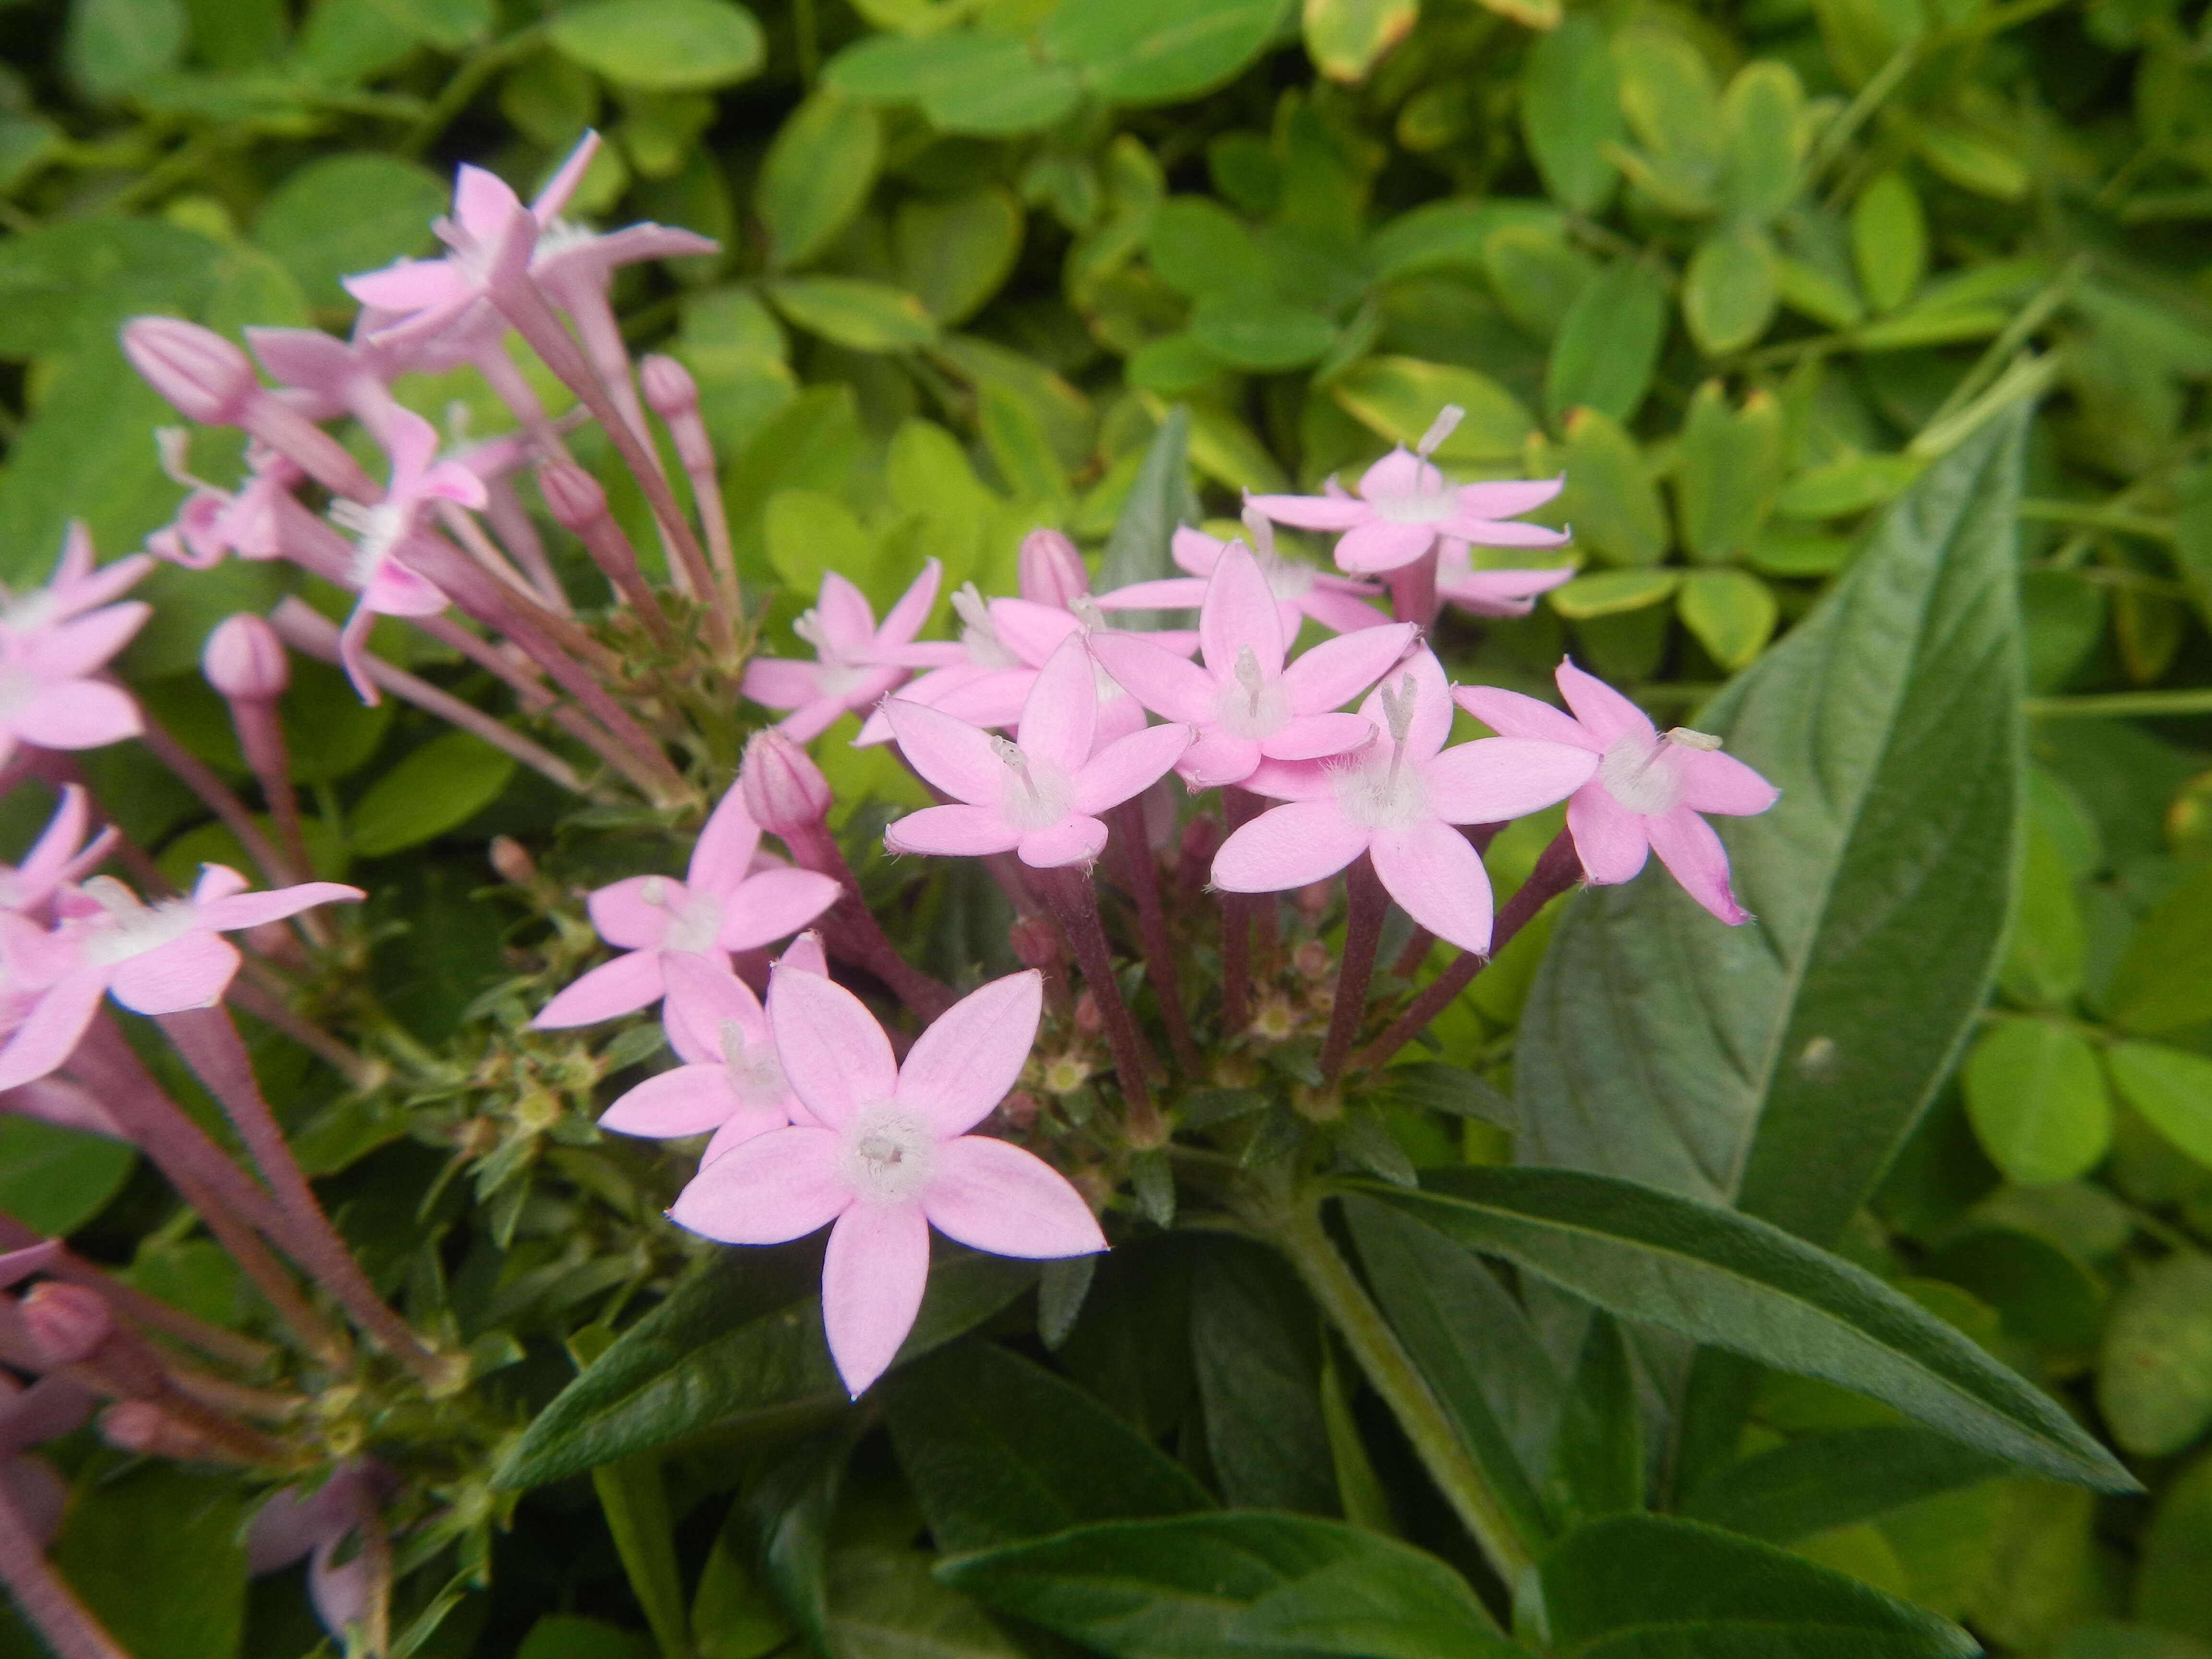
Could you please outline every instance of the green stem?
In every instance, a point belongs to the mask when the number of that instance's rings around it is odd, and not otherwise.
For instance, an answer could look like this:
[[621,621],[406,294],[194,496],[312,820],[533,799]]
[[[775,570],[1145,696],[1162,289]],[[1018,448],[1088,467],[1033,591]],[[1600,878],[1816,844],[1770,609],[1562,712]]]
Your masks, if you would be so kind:
[[2024,710],[2030,718],[2050,719],[2203,715],[2212,714],[2212,688],[2186,688],[2171,690],[2154,690],[2069,696],[2032,697],[2025,700]]
[[1480,1468],[1462,1442],[1431,1389],[1322,1226],[1317,1194],[1270,1218],[1262,1235],[1292,1263],[1322,1311],[1344,1340],[1370,1383],[1388,1404],[1427,1471],[1510,1590],[1534,1565],[1534,1555]]

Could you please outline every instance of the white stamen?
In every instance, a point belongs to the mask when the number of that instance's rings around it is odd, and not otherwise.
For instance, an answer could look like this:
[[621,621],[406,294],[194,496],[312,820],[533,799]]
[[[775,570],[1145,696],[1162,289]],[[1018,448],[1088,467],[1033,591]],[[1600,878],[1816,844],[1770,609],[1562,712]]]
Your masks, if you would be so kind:
[[1718,751],[1723,745],[1723,739],[1718,736],[1678,726],[1662,733],[1662,742],[1701,752]]
[[858,1197],[864,1202],[887,1204],[912,1202],[919,1197],[934,1173],[939,1138],[925,1118],[890,1101],[862,1104],[845,1132],[842,1170]]
[[1265,684],[1265,678],[1253,647],[1248,643],[1240,645],[1233,672],[1236,678],[1250,696],[1255,708]]
[[647,904],[659,907],[667,904],[669,883],[666,878],[649,875],[641,884],[639,890],[641,901]]
[[1417,446],[1416,453],[1425,460],[1449,438],[1465,416],[1464,408],[1455,404],[1447,404],[1442,410]]
[[988,605],[975,584],[969,580],[950,596],[950,605],[963,623],[962,644],[971,660],[981,666],[996,669],[1007,669],[1020,666],[1020,659],[1005,645],[990,618]]
[[1249,495],[1241,514],[1255,554],[1264,568],[1275,556],[1273,523],[1249,502]]
[[189,469],[190,434],[186,428],[169,426],[156,428],[155,434],[161,467],[166,476],[172,481],[184,486],[218,495],[228,494],[195,475]]
[[1402,750],[1395,747],[1386,763],[1371,744],[1349,764],[1334,769],[1331,775],[1336,799],[1346,817],[1356,825],[1372,830],[1401,829],[1429,815],[1428,792],[1422,770],[1401,766]]
[[1379,695],[1384,709],[1387,724],[1394,745],[1401,748],[1407,739],[1415,708],[1416,682],[1409,672],[1401,678],[1395,696],[1387,683],[1379,688]]
[[1001,793],[1000,812],[1009,823],[1024,832],[1042,830],[1061,820],[1073,810],[1074,799],[1073,782],[1059,768],[1034,759],[1016,744],[1000,736],[990,738],[994,751],[1010,771]]

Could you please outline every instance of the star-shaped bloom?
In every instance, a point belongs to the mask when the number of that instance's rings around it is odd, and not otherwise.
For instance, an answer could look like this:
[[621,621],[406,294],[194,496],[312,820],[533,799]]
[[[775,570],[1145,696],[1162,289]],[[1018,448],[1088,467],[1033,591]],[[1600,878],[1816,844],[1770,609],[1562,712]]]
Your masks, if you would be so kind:
[[226,866],[209,864],[190,896],[145,903],[120,882],[101,876],[61,892],[57,902],[60,924],[49,933],[21,915],[0,914],[0,960],[4,960],[9,989],[38,997],[0,1052],[0,1090],[15,1087],[51,1073],[71,1054],[105,994],[134,1012],[153,1015],[211,1006],[220,1000],[241,963],[240,953],[222,934],[282,920],[324,903],[361,900],[360,889],[318,881],[271,891],[250,892],[245,878]]
[[434,585],[402,562],[398,553],[422,530],[420,519],[430,502],[445,500],[481,510],[488,501],[483,481],[474,471],[458,461],[438,461],[439,438],[430,422],[410,410],[396,406],[387,411],[381,438],[392,463],[386,498],[373,507],[341,500],[331,505],[331,518],[356,538],[356,550],[350,577],[361,595],[340,635],[340,659],[359,696],[372,705],[380,699],[366,663],[368,632],[377,615],[420,617],[437,615],[446,608],[447,599]]
[[118,836],[112,826],[103,829],[88,842],[86,837],[88,818],[88,796],[81,786],[65,785],[52,818],[18,867],[0,865],[0,911],[40,914],[59,888],[81,878],[102,862]]
[[1555,675],[1571,715],[1534,698],[1496,688],[1459,688],[1455,696],[1467,711],[1504,736],[1599,757],[1594,775],[1570,798],[1566,821],[1588,879],[1594,884],[1619,884],[1637,876],[1653,851],[1697,902],[1726,924],[1740,925],[1749,919],[1729,889],[1727,851],[1703,815],[1754,816],[1771,807],[1780,793],[1749,766],[1720,751],[1720,738],[1680,727],[1662,733],[1634,702],[1564,659]]
[[924,705],[890,698],[884,708],[903,753],[923,778],[958,804],[927,807],[895,821],[884,834],[892,852],[970,856],[1015,851],[1026,864],[1045,868],[1091,863],[1106,845],[1107,828],[1097,815],[1139,793],[1170,771],[1192,738],[1189,727],[1177,724],[1141,728],[1092,751],[1100,713],[1096,678],[1085,640],[1078,632],[1066,638],[1036,677],[1012,741]]
[[271,560],[283,556],[282,507],[294,503],[292,494],[307,475],[282,452],[257,440],[250,441],[246,453],[247,478],[233,492],[191,475],[185,463],[189,435],[183,428],[163,428],[155,433],[166,474],[191,490],[172,522],[148,537],[147,548],[157,558],[198,570],[213,568],[232,551],[248,560]]
[[1533,610],[1536,597],[1568,581],[1577,574],[1571,565],[1546,569],[1474,569],[1469,544],[1449,536],[1440,543],[1437,580],[1438,599],[1473,615],[1492,617],[1524,617]]
[[1427,458],[1454,428],[1462,411],[1449,406],[1412,453],[1401,446],[1366,470],[1354,495],[1265,495],[1252,498],[1252,505],[1276,523],[1318,531],[1343,532],[1334,550],[1338,566],[1351,574],[1376,574],[1397,569],[1425,556],[1444,538],[1481,545],[1548,547],[1565,544],[1566,533],[1511,520],[1555,497],[1563,480],[1452,485]]
[[[1294,644],[1303,619],[1309,618],[1332,632],[1348,633],[1383,625],[1390,619],[1365,602],[1381,591],[1374,585],[1324,571],[1277,550],[1270,522],[1257,511],[1247,511],[1246,520],[1250,548],[1281,612],[1284,638]],[[1238,543],[1224,541],[1193,527],[1178,527],[1171,539],[1171,557],[1188,575],[1129,585],[1098,597],[1096,602],[1103,611],[1192,609],[1203,604],[1208,581],[1226,549]]]
[[1208,582],[1199,622],[1202,667],[1158,647],[1141,635],[1100,634],[1091,638],[1091,652],[1111,677],[1152,711],[1194,727],[1198,736],[1176,764],[1186,782],[1200,789],[1242,783],[1266,758],[1290,762],[1342,755],[1371,740],[1375,728],[1359,714],[1333,712],[1373,684],[1413,644],[1418,630],[1411,624],[1386,625],[1339,635],[1285,665],[1285,630],[1278,604],[1257,558],[1240,543],[1224,549]]
[[[764,1009],[749,986],[726,966],[703,956],[678,953],[663,957],[666,991],[663,1020],[672,1046],[684,1063],[646,1080],[616,1100],[599,1120],[599,1127],[629,1134],[665,1139],[714,1133],[701,1158],[702,1168],[742,1142],[795,1121],[813,1121],[789,1090],[775,1049]],[[828,967],[817,936],[806,933],[795,942],[779,963],[826,975]]]
[[768,708],[790,711],[777,727],[795,742],[808,743],[848,712],[871,708],[918,667],[943,665],[960,660],[963,648],[956,644],[916,643],[917,636],[933,609],[943,574],[940,562],[933,559],[878,624],[864,593],[835,570],[823,572],[816,605],[794,622],[793,632],[817,649],[815,662],[756,656],[747,665],[741,689],[744,696]]
[[91,540],[82,523],[71,524],[61,556],[46,586],[16,596],[0,587],[0,763],[12,754],[19,743],[56,750],[100,747],[134,735],[143,729],[137,704],[121,688],[91,678],[123,648],[150,615],[150,607],[139,600],[110,603],[147,573],[153,561],[136,554],[95,570]]
[[1404,672],[1371,695],[1360,711],[1375,726],[1376,739],[1346,761],[1275,769],[1271,788],[1300,797],[1262,814],[1230,836],[1212,866],[1214,885],[1230,891],[1263,892],[1297,888],[1328,878],[1365,853],[1386,890],[1416,923],[1453,945],[1478,952],[1489,949],[1493,900],[1481,860],[1455,825],[1504,822],[1539,810],[1571,794],[1596,769],[1595,756],[1577,756],[1556,744],[1498,737],[1443,748],[1454,717],[1449,687],[1433,653],[1422,650],[1409,659]]
[[784,1078],[816,1122],[770,1131],[743,1142],[700,1170],[669,1212],[680,1225],[726,1243],[769,1244],[798,1238],[834,1222],[824,1261],[822,1299],[830,1349],[846,1386],[855,1397],[887,1370],[912,1326],[927,1279],[930,1226],[977,1251],[1031,1259],[1056,1259],[1100,1252],[1107,1244],[1085,1200],[1060,1174],[1028,1152],[1002,1140],[969,1133],[1014,1086],[1031,1050],[1041,1011],[1042,976],[1031,970],[989,982],[962,1000],[920,1035],[900,1065],[882,1028],[860,1001],[830,979],[783,964],[772,975],[766,1008]]
[[842,890],[832,877],[789,867],[753,868],[763,831],[747,812],[740,790],[733,787],[726,793],[699,834],[684,880],[657,875],[629,878],[595,890],[587,900],[588,912],[602,939],[624,952],[583,975],[553,998],[531,1023],[537,1029],[560,1029],[592,1024],[649,1006],[665,994],[665,961],[689,953],[708,957],[710,966],[727,967],[730,951],[759,948],[798,933],[836,902]]

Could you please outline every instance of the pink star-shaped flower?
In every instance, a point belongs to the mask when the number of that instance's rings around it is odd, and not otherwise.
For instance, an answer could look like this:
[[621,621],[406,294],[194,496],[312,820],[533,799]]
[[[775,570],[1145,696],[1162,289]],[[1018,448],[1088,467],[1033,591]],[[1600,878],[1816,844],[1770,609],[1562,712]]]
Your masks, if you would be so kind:
[[1108,831],[1097,814],[1141,793],[1171,769],[1192,738],[1188,726],[1172,725],[1139,728],[1092,752],[1100,710],[1096,678],[1085,640],[1078,632],[1066,638],[1038,673],[1024,706],[1015,740],[1010,741],[927,706],[890,698],[884,709],[908,760],[927,781],[958,803],[921,809],[892,823],[884,836],[892,852],[970,856],[1015,850],[1025,863],[1043,868],[1089,864],[1104,848]]
[[88,842],[88,799],[82,787],[74,784],[64,786],[60,801],[47,826],[18,867],[0,865],[0,910],[39,914],[61,886],[77,880],[103,860],[118,836],[115,829],[107,826]]
[[[1387,624],[1389,618],[1365,602],[1381,591],[1374,585],[1322,571],[1301,560],[1285,556],[1276,549],[1268,520],[1254,511],[1246,519],[1252,551],[1280,611],[1285,641],[1294,644],[1303,620],[1309,617],[1331,632],[1349,633]],[[1103,611],[1194,609],[1203,604],[1208,582],[1225,550],[1239,544],[1219,539],[1192,527],[1178,527],[1171,539],[1171,557],[1188,575],[1130,585],[1098,597],[1096,602]]]
[[1440,544],[1437,581],[1438,599],[1474,615],[1493,617],[1522,617],[1533,611],[1535,597],[1568,582],[1577,573],[1571,565],[1548,569],[1474,569],[1469,544],[1454,538],[1444,538]]
[[[665,1139],[714,1132],[702,1156],[702,1168],[744,1141],[793,1122],[813,1121],[792,1094],[778,1062],[764,1010],[753,991],[726,966],[702,955],[671,954],[663,958],[666,992],[663,1020],[672,1046],[684,1063],[646,1080],[616,1100],[599,1120],[600,1127],[635,1135]],[[781,963],[826,976],[828,967],[817,937],[805,933],[785,954]]]
[[766,1007],[778,1057],[790,1087],[817,1122],[770,1131],[747,1140],[701,1170],[669,1212],[680,1225],[726,1243],[769,1244],[798,1238],[834,1222],[823,1266],[823,1310],[830,1352],[848,1390],[856,1397],[887,1370],[912,1326],[927,1280],[930,1226],[973,1249],[1027,1259],[1055,1259],[1100,1252],[1107,1244],[1085,1200],[1062,1176],[1024,1149],[969,1132],[1014,1085],[1029,1055],[1041,1012],[1042,976],[1031,970],[988,982],[956,1004],[915,1040],[902,1065],[895,1063],[889,1039],[863,1004],[830,979],[783,964],[772,975]]
[[1780,792],[1745,763],[1720,751],[1720,739],[1679,727],[1661,733],[1634,702],[1564,659],[1555,675],[1571,715],[1538,700],[1498,688],[1460,688],[1455,695],[1462,708],[1502,735],[1599,757],[1594,774],[1569,799],[1567,823],[1588,878],[1594,884],[1619,884],[1636,877],[1653,851],[1696,902],[1723,922],[1738,926],[1749,919],[1730,891],[1727,852],[1701,814],[1757,815],[1772,806]]
[[1371,574],[1398,569],[1425,556],[1443,538],[1482,545],[1552,547],[1565,544],[1566,533],[1510,520],[1555,497],[1563,480],[1451,485],[1427,458],[1449,434],[1462,411],[1448,406],[1413,453],[1400,447],[1367,469],[1354,495],[1270,495],[1252,497],[1252,506],[1277,523],[1319,531],[1344,532],[1334,549],[1337,564],[1348,573]]
[[942,575],[941,563],[933,557],[878,624],[864,593],[835,570],[823,572],[816,607],[799,617],[793,629],[818,652],[813,663],[756,655],[747,665],[741,689],[744,696],[768,708],[790,711],[777,727],[795,742],[809,743],[848,712],[871,708],[917,667],[943,665],[960,659],[960,646],[915,642],[933,606]]
[[46,1074],[66,1060],[106,994],[133,1012],[153,1015],[211,1006],[220,1000],[241,963],[240,952],[220,935],[286,918],[323,903],[361,900],[360,889],[319,881],[270,891],[249,893],[245,878],[226,866],[209,864],[190,896],[145,903],[121,883],[103,876],[61,891],[57,904],[61,923],[49,933],[19,915],[0,914],[0,949],[11,988],[40,994],[0,1054],[0,1089],[12,1088]]
[[95,570],[91,540],[82,523],[72,523],[54,572],[45,586],[16,597],[0,587],[0,762],[13,753],[19,742],[55,750],[96,748],[135,735],[143,728],[137,704],[121,688],[90,678],[125,647],[151,613],[151,607],[137,600],[109,604],[143,575],[153,563],[145,555],[133,555]]
[[1285,666],[1285,629],[1278,604],[1257,558],[1240,543],[1224,549],[1207,584],[1199,626],[1202,668],[1158,647],[1141,635],[1094,635],[1090,647],[1107,672],[1156,714],[1190,725],[1199,735],[1176,764],[1186,782],[1200,788],[1242,783],[1264,759],[1304,761],[1344,754],[1372,739],[1375,727],[1359,714],[1333,712],[1370,686],[1413,644],[1418,630],[1410,623],[1363,629],[1326,641]]
[[1595,757],[1573,755],[1554,744],[1497,737],[1443,749],[1453,716],[1449,687],[1433,653],[1422,650],[1409,659],[1404,674],[1371,694],[1360,711],[1375,726],[1376,739],[1346,761],[1272,770],[1269,792],[1293,794],[1291,803],[1267,811],[1231,835],[1215,856],[1212,879],[1219,889],[1244,892],[1280,891],[1326,879],[1365,853],[1386,890],[1420,927],[1466,951],[1486,951],[1491,936],[1492,896],[1482,860],[1454,825],[1504,822],[1540,809],[1571,794],[1595,769]]
[[648,1006],[665,992],[665,961],[672,955],[692,954],[709,957],[709,966],[728,966],[728,952],[761,947],[798,933],[836,902],[842,890],[835,878],[789,867],[753,868],[763,832],[746,810],[740,790],[732,787],[712,813],[695,844],[684,881],[657,875],[629,878],[598,890],[587,900],[588,912],[602,939],[625,952],[582,975],[553,998],[531,1023],[535,1029],[559,1029],[592,1024]]

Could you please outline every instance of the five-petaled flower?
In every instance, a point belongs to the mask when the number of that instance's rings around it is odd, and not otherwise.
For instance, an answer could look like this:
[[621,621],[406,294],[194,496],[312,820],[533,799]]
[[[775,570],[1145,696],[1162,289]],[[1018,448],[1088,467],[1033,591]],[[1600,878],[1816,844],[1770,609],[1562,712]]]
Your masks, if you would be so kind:
[[101,746],[137,734],[142,729],[138,706],[121,688],[92,678],[134,635],[151,612],[140,600],[111,604],[152,567],[147,556],[133,555],[95,570],[92,543],[82,524],[70,525],[59,561],[46,586],[16,598],[0,587],[0,763],[21,743],[47,749],[79,750]]
[[[1254,507],[1245,514],[1251,549],[1280,611],[1285,641],[1294,644],[1303,621],[1308,617],[1331,632],[1347,633],[1383,625],[1389,620],[1366,601],[1378,594],[1376,585],[1322,571],[1304,561],[1283,554],[1275,547],[1272,523]],[[1202,605],[1210,579],[1226,549],[1236,544],[1184,526],[1171,537],[1171,558],[1187,575],[1133,584],[1097,597],[1102,611],[1191,609]]]
[[1565,659],[1555,675],[1571,715],[1531,697],[1496,688],[1462,687],[1454,693],[1462,707],[1502,735],[1598,757],[1594,774],[1568,800],[1567,823],[1589,881],[1596,885],[1626,882],[1640,872],[1653,851],[1692,898],[1722,921],[1738,926],[1749,919],[1729,889],[1728,854],[1703,814],[1753,816],[1771,807],[1780,792],[1747,764],[1720,751],[1720,739],[1680,727],[1661,732],[1635,703]]
[[1042,975],[1029,970],[987,983],[956,1004],[917,1037],[902,1064],[895,1062],[889,1038],[861,1001],[832,981],[785,963],[773,972],[766,1006],[778,1057],[790,1088],[815,1120],[751,1137],[702,1169],[669,1212],[678,1224],[726,1243],[769,1244],[799,1238],[834,1222],[824,1261],[822,1301],[830,1352],[849,1391],[857,1397],[888,1368],[913,1324],[928,1275],[930,1226],[973,1249],[1030,1259],[1058,1259],[1103,1251],[1107,1243],[1085,1200],[1060,1173],[1030,1153],[1004,1140],[969,1133],[1013,1087],[1029,1055],[1041,1014]]
[[824,571],[816,606],[795,621],[793,631],[817,650],[814,663],[757,655],[747,664],[742,685],[744,696],[771,709],[789,711],[778,727],[796,742],[807,742],[818,736],[846,713],[872,708],[915,668],[945,665],[962,659],[961,647],[952,644],[916,644],[916,638],[934,605],[943,571],[939,561],[933,559],[878,624],[864,593],[836,571]]

